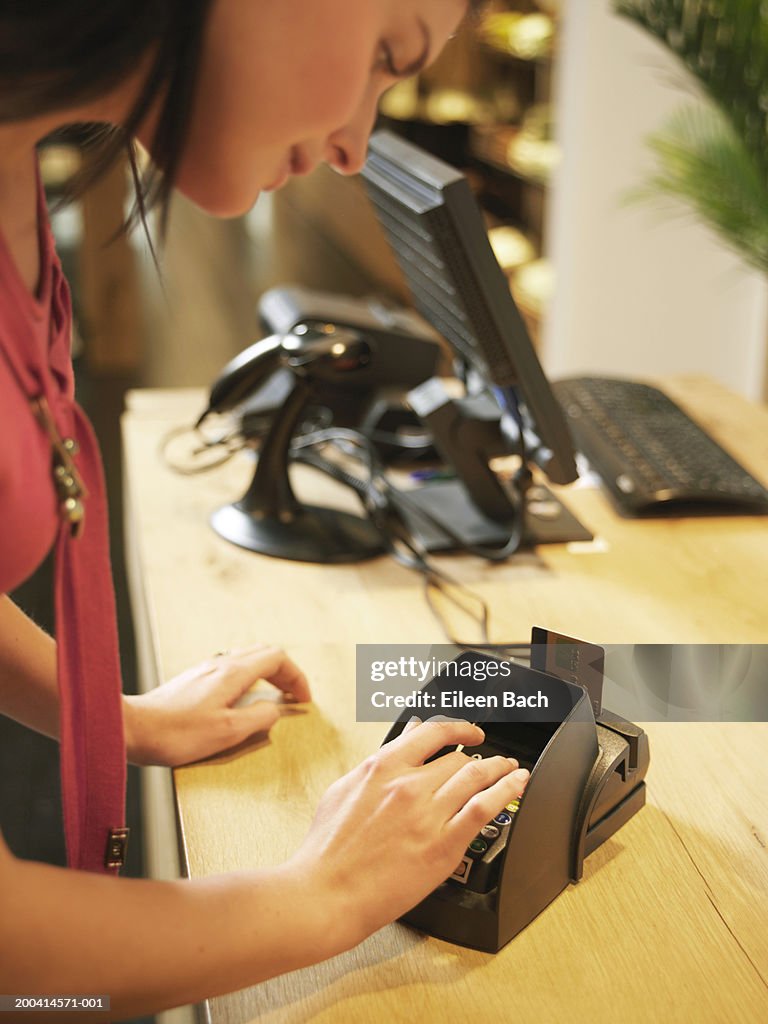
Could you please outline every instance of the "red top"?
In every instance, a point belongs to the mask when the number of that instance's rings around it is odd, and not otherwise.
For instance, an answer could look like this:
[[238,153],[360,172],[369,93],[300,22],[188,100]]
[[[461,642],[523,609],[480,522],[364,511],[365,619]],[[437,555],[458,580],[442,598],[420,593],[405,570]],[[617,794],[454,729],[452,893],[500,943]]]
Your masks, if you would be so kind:
[[[40,252],[40,282],[37,297],[28,291],[0,232],[0,523],[0,592],[11,591],[33,572],[56,543],[55,602],[60,704],[61,768],[65,834],[70,867],[103,872],[109,832],[124,823],[125,759],[121,706],[121,688],[116,619],[109,558],[106,500],[99,450],[89,423],[75,401],[70,354],[71,312],[69,293],[55,249],[41,186],[38,201]],[[74,460],[87,489],[85,520],[81,534],[75,537],[59,512],[59,499],[52,478],[52,442],[34,414],[29,401],[42,397],[46,400],[61,438],[75,438],[80,449]]]

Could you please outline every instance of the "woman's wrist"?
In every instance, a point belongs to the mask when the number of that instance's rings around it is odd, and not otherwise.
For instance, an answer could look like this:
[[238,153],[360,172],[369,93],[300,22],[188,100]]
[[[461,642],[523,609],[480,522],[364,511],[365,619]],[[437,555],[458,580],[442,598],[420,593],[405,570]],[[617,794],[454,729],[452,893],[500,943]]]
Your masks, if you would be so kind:
[[[291,970],[331,958],[352,948],[368,936],[362,925],[358,909],[352,902],[344,886],[329,884],[327,872],[316,870],[301,857],[294,856],[271,872],[271,884],[276,884],[281,894],[283,908],[289,910],[296,942],[292,954],[298,957]],[[284,950],[283,956],[290,959],[291,953]]]
[[142,704],[141,698],[136,695],[128,695],[124,694],[122,703],[123,723],[123,732],[127,759],[130,764],[144,766],[157,763],[153,755],[151,737],[151,710]]

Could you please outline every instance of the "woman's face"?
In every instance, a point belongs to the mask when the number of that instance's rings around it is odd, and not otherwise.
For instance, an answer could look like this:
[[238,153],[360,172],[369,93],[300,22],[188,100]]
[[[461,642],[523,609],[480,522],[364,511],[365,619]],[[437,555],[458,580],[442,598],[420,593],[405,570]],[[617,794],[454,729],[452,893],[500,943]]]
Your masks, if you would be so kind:
[[220,216],[234,216],[249,210],[261,191],[278,188],[293,174],[307,174],[322,161],[347,174],[361,170],[380,95],[390,86],[435,58],[465,13],[467,0],[214,0],[206,31],[199,82],[188,137],[177,180],[177,188],[205,210]]

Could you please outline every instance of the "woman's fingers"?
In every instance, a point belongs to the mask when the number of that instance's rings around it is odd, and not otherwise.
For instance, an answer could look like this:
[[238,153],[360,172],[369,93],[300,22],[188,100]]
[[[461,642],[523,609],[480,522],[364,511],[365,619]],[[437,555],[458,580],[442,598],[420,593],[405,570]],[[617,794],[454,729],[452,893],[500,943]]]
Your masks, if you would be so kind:
[[453,751],[438,758],[423,767],[423,773],[430,778],[432,789],[436,793],[448,783],[454,781],[456,775],[466,768],[472,774],[470,766],[474,764],[484,764],[485,761],[498,760],[505,763],[508,771],[516,769],[520,766],[515,758],[496,758],[474,759],[462,751]]
[[411,731],[419,725],[422,724],[422,720],[417,716],[413,716],[406,724],[401,735],[407,733]]
[[[449,776],[435,793],[435,798],[442,806],[447,816],[452,817],[458,814],[476,796],[490,790],[500,780],[513,777],[520,789],[519,797],[530,774],[524,769],[519,769],[517,760],[499,756],[495,756],[478,760],[469,760]],[[495,808],[490,818],[499,810]]]
[[430,719],[409,729],[404,729],[400,736],[383,747],[380,754],[383,760],[404,762],[413,767],[421,765],[428,759],[445,747],[454,747],[460,744],[477,745],[483,741],[484,734],[481,728],[463,720],[440,717]]
[[281,648],[257,645],[253,647],[229,652],[218,657],[230,669],[233,694],[233,699],[237,699],[259,679],[265,679],[297,702],[311,701],[309,685],[305,674]]
[[[502,765],[490,765],[483,767],[481,762],[476,762],[477,767],[475,771],[483,774],[475,776],[476,789],[472,794],[472,785],[468,785],[462,791],[458,786],[452,793],[443,795],[456,810],[446,826],[446,833],[457,837],[459,841],[465,843],[508,804],[522,796],[529,779],[529,772],[525,769],[515,769],[508,772],[503,770]],[[496,761],[496,758],[489,758],[488,762]],[[480,789],[476,784],[481,778]],[[492,782],[495,773],[499,776]]]
[[281,715],[279,709],[273,702],[257,702],[239,711],[231,725],[233,730],[233,743],[237,743],[245,740],[257,733],[269,731]]

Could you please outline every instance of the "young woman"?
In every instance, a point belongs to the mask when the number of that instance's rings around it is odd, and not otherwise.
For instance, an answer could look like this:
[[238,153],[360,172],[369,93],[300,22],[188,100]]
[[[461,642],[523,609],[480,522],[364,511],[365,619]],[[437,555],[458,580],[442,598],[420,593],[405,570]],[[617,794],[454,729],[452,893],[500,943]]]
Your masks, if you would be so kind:
[[[57,643],[45,635],[6,597],[0,598],[0,711],[61,740],[65,826],[70,870],[18,861],[0,840],[0,993],[109,993],[114,1019],[201,1000],[344,951],[417,902],[449,874],[477,829],[523,790],[528,774],[503,757],[476,762],[457,752],[425,764],[444,745],[479,743],[481,730],[460,721],[417,724],[330,788],[301,847],[288,863],[275,869],[176,883],[116,879],[121,853],[125,756],[137,763],[182,764],[211,754],[273,724],[275,710],[231,707],[256,679],[264,677],[298,701],[310,699],[306,677],[283,652],[263,645],[213,659],[143,697],[121,698],[100,464],[90,428],[73,400],[68,296],[48,228],[35,156],[35,145],[52,131],[79,122],[110,126],[105,161],[139,138],[163,173],[150,187],[149,199],[163,202],[174,186],[206,210],[225,217],[247,211],[262,190],[278,188],[293,174],[307,174],[323,160],[344,174],[360,170],[379,97],[387,86],[431,62],[465,13],[464,0],[85,0],[78,3],[28,1],[0,7],[0,593],[17,587],[55,544]],[[343,873],[328,850],[345,848]]]

